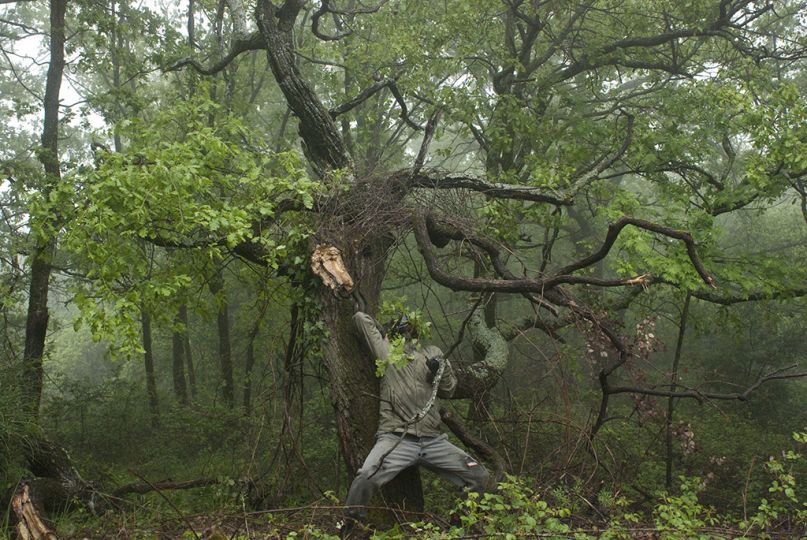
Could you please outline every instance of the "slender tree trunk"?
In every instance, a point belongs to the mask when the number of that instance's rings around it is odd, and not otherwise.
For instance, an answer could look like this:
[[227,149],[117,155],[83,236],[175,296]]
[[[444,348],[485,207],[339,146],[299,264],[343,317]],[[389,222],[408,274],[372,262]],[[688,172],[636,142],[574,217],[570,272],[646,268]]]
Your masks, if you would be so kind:
[[209,289],[216,298],[217,306],[217,320],[219,347],[219,355],[220,373],[222,381],[222,395],[228,407],[233,408],[235,404],[233,367],[231,351],[230,334],[229,312],[222,271],[217,269],[210,281]]
[[148,400],[151,418],[151,423],[153,427],[158,427],[160,423],[159,416],[159,407],[154,366],[153,347],[150,316],[145,308],[141,308],[142,342],[144,353],[144,362]]
[[244,412],[246,416],[251,416],[252,410],[252,374],[255,362],[255,355],[254,344],[260,330],[261,324],[266,313],[269,304],[269,300],[264,300],[259,313],[254,322],[248,335],[248,343],[246,353],[244,373],[244,381],[243,404]]
[[[116,20],[111,32],[112,40],[112,50],[111,59],[112,61],[113,89],[117,91],[121,88],[121,69],[120,52],[123,47],[123,40],[120,36],[118,30],[125,23],[122,15],[119,11],[118,4],[113,0],[111,4],[112,15]],[[116,125],[115,127],[113,137],[115,152],[120,153],[123,151],[122,139]],[[124,113],[122,104],[119,100],[117,104],[118,114],[120,115],[119,119],[123,117]]]
[[196,46],[195,41],[195,0],[189,0],[188,4],[187,17],[187,27],[188,43],[191,49],[195,49]]
[[[678,380],[678,373],[690,303],[691,295],[687,293],[683,306],[679,324],[679,330],[673,362],[670,381],[670,392],[675,392]],[[673,422],[675,402],[675,397],[669,397],[666,418],[666,454],[665,458],[666,466],[666,473],[665,486],[668,491],[672,488],[673,443]]]
[[[31,279],[27,312],[23,370],[24,390],[27,395],[25,401],[33,414],[37,417],[41,400],[43,381],[43,360],[49,317],[48,307],[49,279],[51,271],[51,262],[56,246],[56,228],[52,223],[58,219],[54,216],[32,218],[31,227],[32,235],[35,239],[31,254]],[[44,99],[44,119],[39,159],[44,168],[45,180],[40,190],[46,201],[51,191],[61,181],[58,148],[59,120],[59,96],[64,67],[65,25],[66,0],[50,0],[50,60],[47,75]]]
[[195,399],[197,395],[195,372],[192,357],[192,353],[190,344],[187,305],[183,303],[179,309],[179,319],[184,328],[183,335],[184,358],[186,362],[186,366],[191,397]]
[[[184,337],[178,329],[174,329],[172,337],[172,371],[173,385],[175,397],[180,404],[187,404],[188,400],[187,388],[184,371],[185,362],[184,359]],[[175,323],[181,323],[180,319],[178,315]]]
[[254,340],[250,339],[247,346],[245,362],[244,387],[243,394],[243,403],[244,415],[248,417],[252,415],[252,382],[251,377],[255,361],[254,346]]

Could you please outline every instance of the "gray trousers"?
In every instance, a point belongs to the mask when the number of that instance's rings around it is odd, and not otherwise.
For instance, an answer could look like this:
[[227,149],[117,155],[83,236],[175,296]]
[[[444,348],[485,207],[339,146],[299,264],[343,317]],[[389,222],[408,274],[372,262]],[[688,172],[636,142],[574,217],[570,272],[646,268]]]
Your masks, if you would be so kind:
[[375,444],[352,483],[346,501],[346,516],[357,519],[365,519],[367,512],[366,507],[376,490],[390,481],[401,471],[411,466],[419,465],[431,470],[457,486],[481,493],[485,491],[490,475],[483,465],[447,440],[447,435],[443,434],[435,437],[424,437],[418,438],[407,436],[401,440],[399,433],[383,433],[378,436]]

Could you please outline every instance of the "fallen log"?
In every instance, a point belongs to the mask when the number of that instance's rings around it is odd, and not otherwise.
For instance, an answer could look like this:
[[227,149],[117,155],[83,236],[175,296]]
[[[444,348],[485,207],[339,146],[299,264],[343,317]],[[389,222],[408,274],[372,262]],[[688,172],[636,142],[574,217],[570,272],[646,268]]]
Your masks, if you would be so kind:
[[[152,482],[140,477],[141,482],[128,484],[116,488],[109,492],[82,478],[65,448],[43,437],[31,439],[25,449],[25,458],[32,477],[23,481],[28,490],[26,496],[42,516],[58,512],[75,505],[80,505],[93,514],[101,515],[113,507],[117,507],[125,494],[143,494],[155,491],[190,489],[209,486],[220,482],[215,479],[205,478],[178,482],[172,481]],[[10,500],[18,494],[10,490],[4,494],[0,493],[0,504],[8,506]]]

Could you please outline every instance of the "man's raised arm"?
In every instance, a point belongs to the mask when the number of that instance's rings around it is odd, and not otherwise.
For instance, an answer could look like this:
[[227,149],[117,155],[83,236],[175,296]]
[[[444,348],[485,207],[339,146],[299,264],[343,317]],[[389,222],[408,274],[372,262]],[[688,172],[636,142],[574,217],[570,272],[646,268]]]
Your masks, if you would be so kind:
[[377,324],[373,317],[361,311],[357,311],[353,317],[354,323],[360,335],[373,355],[373,359],[386,359],[389,353],[389,345],[378,329]]

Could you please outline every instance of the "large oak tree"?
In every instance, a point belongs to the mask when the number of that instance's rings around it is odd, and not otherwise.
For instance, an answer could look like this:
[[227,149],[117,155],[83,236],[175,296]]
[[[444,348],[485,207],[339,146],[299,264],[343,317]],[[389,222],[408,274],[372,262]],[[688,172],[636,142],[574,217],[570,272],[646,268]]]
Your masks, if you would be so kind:
[[[608,419],[608,403],[615,394],[697,397],[703,393],[619,383],[620,370],[635,351],[591,291],[671,286],[704,301],[724,303],[805,293],[789,285],[801,269],[782,269],[778,287],[765,289],[766,269],[721,262],[720,219],[747,207],[759,208],[801,188],[807,170],[804,104],[792,78],[805,57],[799,2],[763,3],[742,0],[660,1],[462,1],[439,3],[399,0],[374,4],[355,1],[258,0],[251,13],[241,0],[220,3],[218,39],[207,60],[194,55],[172,64],[168,72],[191,71],[207,77],[224,76],[229,93],[255,88],[255,51],[263,51],[282,109],[256,101],[258,90],[240,103],[244,116],[271,115],[274,150],[225,115],[214,104],[189,101],[174,118],[158,115],[130,129],[130,152],[104,156],[86,182],[87,210],[78,222],[90,236],[116,232],[174,250],[210,248],[274,268],[297,288],[311,287],[305,259],[318,242],[339,246],[350,272],[373,312],[377,311],[386,268],[396,245],[414,240],[431,280],[451,290],[482,295],[518,295],[534,314],[522,326],[557,337],[564,327],[576,329],[605,352],[596,365],[602,396],[588,433],[593,436]],[[321,317],[331,336],[323,345],[342,453],[351,473],[362,464],[377,425],[377,387],[372,361],[352,330],[352,303],[320,287]],[[461,364],[458,397],[478,398],[497,382],[507,362],[506,336],[496,328],[495,302],[488,301],[485,320],[475,314],[464,320],[481,353],[474,364]],[[765,373],[757,383],[790,376],[792,372]],[[287,126],[297,125],[297,141],[289,141]],[[740,399],[746,394],[713,394],[713,398]],[[250,79],[238,78],[249,60]],[[299,147],[306,162],[294,160]]]

